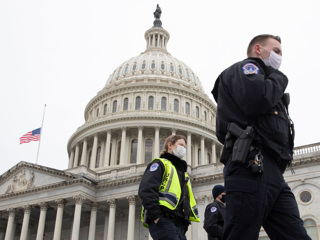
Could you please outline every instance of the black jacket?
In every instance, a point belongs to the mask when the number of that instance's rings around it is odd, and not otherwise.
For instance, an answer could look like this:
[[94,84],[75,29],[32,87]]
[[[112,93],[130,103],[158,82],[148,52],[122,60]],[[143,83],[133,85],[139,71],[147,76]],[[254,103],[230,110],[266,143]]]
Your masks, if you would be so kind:
[[213,203],[208,204],[205,210],[204,226],[203,227],[206,231],[207,232],[209,237],[219,237],[221,238],[223,233],[223,229],[225,216],[225,205],[220,202],[216,200],[215,199]]
[[212,93],[218,105],[216,128],[217,136],[220,142],[224,143],[227,127],[230,122],[233,122],[245,129],[248,125],[253,126],[257,134],[256,142],[259,142],[260,147],[270,152],[281,159],[291,161],[293,152],[293,135],[290,130],[290,123],[282,98],[288,83],[287,77],[281,72],[271,67],[267,67],[260,58],[249,58],[237,63],[236,63],[222,72],[216,81]]
[[[159,206],[159,188],[161,183],[165,168],[163,164],[160,160],[156,160],[149,164],[147,167],[140,183],[138,194],[142,201],[142,204],[147,211],[147,222],[153,221],[160,217],[165,215],[168,216],[168,214],[174,217],[181,219],[187,225],[190,223],[189,218],[190,213],[189,196],[185,178],[185,173],[187,170],[187,166],[186,162],[173,155],[169,153],[166,153],[160,156],[160,158],[164,158],[170,161],[176,168],[179,177],[182,195],[178,204],[177,208],[173,211],[163,206]],[[157,163],[159,167],[154,171],[156,165],[154,164]],[[153,167],[150,171],[150,167],[153,165]]]

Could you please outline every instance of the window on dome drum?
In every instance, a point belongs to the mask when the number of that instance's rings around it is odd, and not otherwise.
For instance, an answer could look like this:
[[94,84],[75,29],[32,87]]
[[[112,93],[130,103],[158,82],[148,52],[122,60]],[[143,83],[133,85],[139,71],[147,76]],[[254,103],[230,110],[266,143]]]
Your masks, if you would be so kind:
[[153,69],[154,71],[155,67],[155,62],[153,61],[151,65],[151,69]]
[[121,68],[119,68],[117,75],[118,78],[120,76]]
[[179,112],[179,100],[175,99],[174,102],[174,112]]
[[161,70],[165,70],[165,64],[163,63],[161,63]]
[[113,112],[116,112],[117,110],[117,101],[116,99],[113,103]]
[[174,67],[171,63],[170,68],[170,72],[174,72]]
[[97,150],[96,160],[95,167],[96,168],[98,168],[100,163],[101,149],[100,145]]
[[135,62],[132,68],[133,72],[134,71],[136,70],[136,66],[137,66]]
[[203,117],[206,122],[207,120],[207,113],[208,112],[204,111]]
[[186,74],[188,79],[190,78],[189,72],[190,71],[186,70]]
[[152,160],[152,141],[151,139],[147,139],[145,142],[145,163],[150,163]]
[[125,98],[124,101],[123,105],[123,109],[124,111],[128,110],[128,98]]
[[140,110],[141,102],[141,97],[140,96],[136,97],[135,111],[136,110]]
[[128,71],[128,66],[127,64],[124,70],[124,74],[126,74]]
[[143,71],[146,67],[146,65],[145,60],[142,64],[141,68]]
[[112,143],[110,143],[110,148],[109,157],[109,161],[108,166],[112,165],[111,164],[111,156],[112,150],[111,152],[112,148]]
[[137,161],[137,147],[138,143],[137,139],[133,139],[135,140],[132,140],[131,145],[131,154],[130,163],[136,163]]
[[308,219],[304,221],[304,226],[308,234],[312,240],[316,240],[320,238],[319,237],[317,229],[317,225],[315,221],[311,219]]
[[185,114],[188,115],[190,114],[190,104],[187,102],[186,101],[185,108]]
[[148,110],[153,110],[154,101],[154,97],[153,96],[149,96],[148,101]]
[[161,139],[160,142],[160,147],[159,145],[160,153],[162,151],[164,147],[165,139]]
[[162,111],[166,111],[167,104],[167,100],[166,97],[162,97],[161,100],[161,109]]
[[121,146],[121,141],[118,142],[117,153],[117,158],[116,165],[119,165],[120,164],[120,160]]
[[201,150],[199,147],[198,152],[198,165],[200,165],[201,161]]
[[88,166],[86,167],[90,168],[91,161],[91,157],[92,151],[89,151],[89,154],[88,157],[89,155]]
[[99,114],[99,107],[96,111],[96,115],[98,118]]
[[179,74],[182,75],[182,70],[180,66],[179,67]]
[[310,192],[308,191],[305,191],[301,192],[300,196],[300,200],[304,203],[307,203],[311,201],[312,196]]
[[108,114],[107,113],[107,104],[105,104],[104,107],[104,115]]
[[199,108],[200,107],[196,106],[196,118],[199,118]]
[[209,153],[207,153],[207,162],[205,163],[209,164],[210,162],[211,157]]

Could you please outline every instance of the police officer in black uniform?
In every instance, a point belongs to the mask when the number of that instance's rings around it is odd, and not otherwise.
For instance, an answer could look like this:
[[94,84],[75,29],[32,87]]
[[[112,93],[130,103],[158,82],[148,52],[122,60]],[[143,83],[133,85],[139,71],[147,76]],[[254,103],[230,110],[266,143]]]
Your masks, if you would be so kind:
[[[298,207],[294,196],[290,188],[284,179],[283,173],[293,158],[293,142],[294,134],[293,125],[288,114],[288,96],[284,93],[288,83],[288,78],[279,70],[282,55],[281,40],[278,36],[264,34],[254,37],[249,44],[247,51],[248,58],[233,65],[223,71],[217,79],[212,93],[217,103],[217,115],[216,130],[218,139],[225,146],[221,160],[225,164],[224,173],[227,201],[223,240],[257,240],[262,224],[270,239],[289,240],[309,240],[310,238],[307,234],[300,217]],[[244,130],[252,128],[253,132],[247,133],[251,140],[246,142],[246,135],[241,137],[230,130],[232,125]],[[246,157],[240,160],[232,157],[245,149],[249,149]],[[246,146],[252,139],[251,146]]]
[[208,204],[205,210],[204,228],[206,231],[208,235],[208,240],[221,240],[223,232],[224,221],[225,213],[225,203],[226,191],[224,186],[220,185],[217,185],[212,189],[212,193],[214,201],[212,203]]
[[[142,215],[144,226],[149,228],[149,232],[154,240],[186,240],[185,234],[191,221],[199,222],[198,211],[196,207],[196,203],[190,186],[190,179],[186,178],[187,164],[182,158],[186,152],[185,147],[187,142],[185,137],[181,135],[171,135],[166,140],[164,146],[159,158],[152,161],[147,167],[140,183],[138,194],[142,200],[143,210]],[[176,183],[172,165],[176,170],[178,176]],[[174,197],[173,195],[174,191],[179,191],[181,192],[180,196]],[[169,191],[161,191],[162,187],[163,186]],[[167,186],[170,184],[174,190],[173,192],[170,192],[171,187]],[[178,197],[178,202],[174,204],[172,202],[176,201]],[[172,204],[176,206],[174,210],[171,204]]]

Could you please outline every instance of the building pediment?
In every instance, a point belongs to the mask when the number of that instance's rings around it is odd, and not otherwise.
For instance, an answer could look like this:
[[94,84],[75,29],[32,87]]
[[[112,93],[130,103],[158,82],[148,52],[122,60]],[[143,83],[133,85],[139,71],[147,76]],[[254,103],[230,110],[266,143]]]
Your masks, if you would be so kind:
[[58,184],[65,181],[70,180],[76,178],[71,174],[63,171],[25,162],[20,162],[12,168],[0,176],[0,195],[7,194],[15,193],[23,191],[30,190],[37,188],[42,187],[49,185]]

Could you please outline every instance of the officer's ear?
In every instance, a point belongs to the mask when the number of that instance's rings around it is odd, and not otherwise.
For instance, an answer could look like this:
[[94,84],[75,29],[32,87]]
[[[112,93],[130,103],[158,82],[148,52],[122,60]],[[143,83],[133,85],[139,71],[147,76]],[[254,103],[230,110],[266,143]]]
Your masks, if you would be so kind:
[[255,44],[253,48],[253,54],[256,56],[260,56],[261,54],[261,48],[259,44]]

